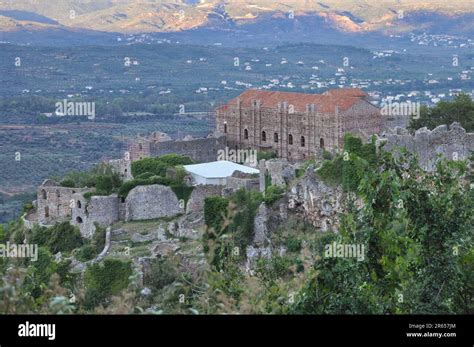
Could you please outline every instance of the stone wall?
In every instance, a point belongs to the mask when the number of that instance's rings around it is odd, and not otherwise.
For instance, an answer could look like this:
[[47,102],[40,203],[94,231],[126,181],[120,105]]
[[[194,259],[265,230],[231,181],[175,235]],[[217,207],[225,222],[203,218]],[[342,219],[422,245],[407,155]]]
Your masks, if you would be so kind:
[[91,238],[95,231],[95,223],[104,227],[109,226],[119,221],[119,206],[120,202],[118,197],[114,194],[109,196],[92,196],[89,202],[80,194],[75,194],[74,197],[75,201],[75,205],[72,212],[71,224],[76,225],[80,228],[81,233],[84,237]]
[[83,191],[85,189],[77,188],[71,188],[61,187],[58,183],[51,180],[45,180],[37,190],[37,208],[38,222],[42,224],[48,224],[58,220],[70,219],[72,210],[71,200],[73,202],[73,196],[76,192]]
[[470,151],[474,151],[474,133],[466,133],[465,129],[461,127],[459,123],[454,123],[449,126],[441,125],[430,131],[425,127],[417,130],[414,136],[409,134],[407,130],[401,128],[397,128],[392,132],[386,133],[378,139],[378,144],[383,150],[390,151],[398,147],[405,148],[409,151],[417,155],[421,166],[428,171],[432,171],[436,168],[437,155],[441,153],[441,156],[451,160],[463,160],[469,157]]
[[186,213],[199,212],[203,211],[204,207],[204,201],[206,197],[217,196],[222,196],[222,186],[216,185],[198,185],[194,187],[194,188],[187,203],[186,209]]
[[146,137],[139,137],[131,142],[129,148],[129,152],[131,161],[135,161],[147,157],[155,157],[167,154],[175,154],[187,156],[197,162],[209,162],[217,160],[219,150],[224,150],[226,145],[226,136],[215,137],[211,135],[206,138],[197,138],[187,137],[182,140],[172,140],[165,134],[160,134],[158,137],[156,132]]
[[138,220],[143,220],[167,217],[171,217],[184,212],[184,208],[180,206],[178,199],[170,187],[159,185],[150,185],[146,186],[138,186],[131,190],[128,195],[125,204],[125,221]]
[[259,175],[247,174],[239,171],[235,171],[233,175],[227,178],[226,183],[226,188],[233,189],[231,190],[236,191],[243,188],[249,191],[260,191],[260,182]]
[[194,139],[186,140],[168,141],[152,143],[150,145],[150,156],[154,157],[169,154],[175,154],[188,156],[196,162],[209,162],[216,161],[218,157],[218,150],[225,150],[226,144],[226,136],[221,136],[219,137],[213,137]]

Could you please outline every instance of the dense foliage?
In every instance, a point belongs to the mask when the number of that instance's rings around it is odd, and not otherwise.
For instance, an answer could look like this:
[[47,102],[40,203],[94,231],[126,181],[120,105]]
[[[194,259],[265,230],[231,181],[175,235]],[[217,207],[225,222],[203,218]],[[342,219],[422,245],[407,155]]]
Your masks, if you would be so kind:
[[132,175],[135,177],[148,173],[157,176],[166,176],[168,167],[169,169],[176,166],[192,164],[192,160],[188,157],[183,156],[174,154],[168,154],[158,157],[150,157],[139,160],[132,163]]
[[465,128],[467,132],[474,132],[474,101],[467,94],[460,94],[451,101],[441,101],[431,108],[425,107],[421,107],[420,118],[411,120],[409,128],[414,131],[422,127],[426,127],[429,129],[433,129],[439,125],[443,125],[444,124],[449,125],[454,122],[458,122]]

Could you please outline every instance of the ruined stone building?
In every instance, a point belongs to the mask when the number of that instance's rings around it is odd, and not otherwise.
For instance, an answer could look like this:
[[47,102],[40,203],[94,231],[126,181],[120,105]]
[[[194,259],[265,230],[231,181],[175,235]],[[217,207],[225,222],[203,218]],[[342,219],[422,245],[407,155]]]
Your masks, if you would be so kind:
[[225,136],[221,136],[215,137],[211,135],[205,138],[193,138],[189,136],[181,140],[172,140],[167,134],[156,132],[148,136],[138,138],[131,142],[129,150],[131,162],[147,157],[156,157],[168,154],[175,154],[187,156],[197,162],[208,162],[216,160],[218,150],[225,148]]
[[276,152],[278,156],[292,161],[303,160],[316,156],[323,148],[332,151],[342,147],[344,134],[349,132],[366,140],[371,135],[381,132],[382,122],[380,110],[369,102],[365,93],[359,89],[334,89],[321,94],[311,94],[255,90],[248,90],[217,109],[216,122],[216,133],[227,137],[227,144],[234,148],[251,149]]

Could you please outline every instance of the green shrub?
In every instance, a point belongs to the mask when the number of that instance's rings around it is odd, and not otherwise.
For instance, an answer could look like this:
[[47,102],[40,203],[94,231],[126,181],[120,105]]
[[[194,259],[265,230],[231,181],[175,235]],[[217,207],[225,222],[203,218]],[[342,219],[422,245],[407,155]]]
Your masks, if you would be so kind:
[[65,179],[61,181],[60,184],[63,187],[74,188],[76,184],[74,180],[72,179]]
[[135,177],[135,179],[145,179],[145,180],[150,178],[150,177],[154,176],[154,174],[150,172],[145,172]]
[[284,188],[280,186],[271,186],[266,190],[264,200],[267,205],[271,205],[272,204],[282,197],[285,192]]
[[101,253],[105,246],[106,238],[106,228],[104,228],[100,226],[96,223],[95,225],[96,229],[92,239],[92,245],[94,248],[95,252],[97,255]]
[[290,236],[286,241],[286,245],[288,252],[300,252],[301,248],[301,240],[300,240],[297,238]]
[[104,303],[106,298],[117,294],[128,286],[129,282],[129,278],[132,274],[131,262],[127,261],[123,261],[116,259],[106,259],[101,263],[97,263],[90,266],[87,269],[84,276],[84,281],[86,289],[86,305],[88,309],[95,307],[100,303]]
[[324,160],[331,160],[333,159],[333,155],[331,154],[332,153],[326,150],[323,150],[323,156],[322,156]]
[[329,184],[342,184],[342,173],[343,159],[341,155],[334,157],[334,159],[330,161],[328,160],[324,161],[322,165],[317,171],[318,176],[325,182]]
[[114,188],[114,184],[113,180],[111,176],[99,175],[96,180],[96,191],[102,193],[106,194],[110,194]]
[[204,212],[205,222],[208,227],[213,229],[218,232],[220,232],[222,227],[222,223],[227,213],[227,209],[230,201],[226,198],[215,196],[217,197],[209,197],[205,198],[204,203]]
[[183,185],[172,185],[171,188],[179,200],[183,200],[184,201],[184,205],[185,207],[187,203],[192,192],[194,188],[195,187]]
[[257,160],[259,161],[263,159],[267,160],[277,158],[277,156],[276,152],[272,151],[268,151],[262,152],[258,151],[260,152],[257,152]]
[[56,224],[52,228],[40,227],[35,227],[32,232],[31,243],[35,243],[41,246],[45,246],[54,254],[58,252],[67,252],[80,247],[83,245],[83,240],[78,228],[71,225],[67,221],[62,223]]
[[248,191],[242,188],[235,192],[231,199],[237,208],[238,210],[229,227],[229,231],[233,234],[236,242],[239,247],[243,250],[250,243],[254,235],[254,221],[258,209],[263,200],[262,194],[257,192]]
[[85,262],[91,260],[95,258],[97,254],[94,246],[90,244],[87,244],[78,249],[77,253],[76,254],[76,258],[80,261]]
[[173,283],[177,277],[176,269],[174,265],[168,260],[164,259],[154,259],[151,265],[150,270],[144,278],[144,283],[145,285],[158,290],[169,284]]
[[30,211],[34,208],[33,204],[30,202],[28,202],[23,205],[23,213],[26,213]]
[[132,174],[135,178],[144,173],[151,173],[155,175],[164,177],[166,174],[167,168],[174,167],[180,165],[188,165],[193,163],[191,159],[188,157],[175,154],[168,154],[158,157],[149,157],[136,161],[132,162]]

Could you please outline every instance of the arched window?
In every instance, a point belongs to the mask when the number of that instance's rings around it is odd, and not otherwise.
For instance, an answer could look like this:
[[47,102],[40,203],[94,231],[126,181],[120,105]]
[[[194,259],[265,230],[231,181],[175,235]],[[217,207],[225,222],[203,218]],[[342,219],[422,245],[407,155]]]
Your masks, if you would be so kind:
[[76,222],[80,224],[84,222],[83,221],[81,217],[77,217],[76,220]]
[[244,129],[244,139],[248,139],[248,130],[246,129]]
[[274,133],[274,142],[277,143],[278,143],[279,139],[278,137],[278,133]]
[[228,124],[224,123],[224,133],[227,133],[227,125]]
[[81,202],[79,199],[77,202],[77,206],[80,210],[81,206]]
[[49,208],[47,205],[44,209],[45,214],[45,218],[48,218],[49,216]]
[[305,137],[303,136],[301,136],[301,147],[305,147]]
[[291,146],[293,143],[293,138],[292,134],[289,134],[288,137],[288,142]]
[[142,150],[143,148],[142,144],[140,142],[139,144],[139,150]]
[[264,141],[265,143],[266,139],[266,132],[264,131],[262,131],[262,137],[261,135],[262,141]]
[[320,148],[324,148],[324,139],[322,138],[320,138]]
[[47,194],[45,190],[43,188],[41,191],[42,197],[45,201],[47,198]]

